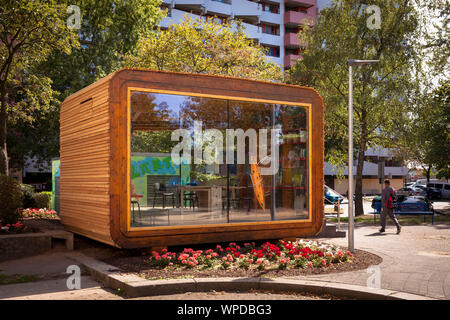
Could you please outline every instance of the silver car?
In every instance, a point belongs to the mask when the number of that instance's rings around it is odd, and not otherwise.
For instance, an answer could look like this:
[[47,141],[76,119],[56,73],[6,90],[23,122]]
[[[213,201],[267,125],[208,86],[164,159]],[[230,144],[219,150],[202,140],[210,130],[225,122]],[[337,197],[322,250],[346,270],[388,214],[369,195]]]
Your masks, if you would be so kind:
[[404,187],[402,188],[401,188],[396,191],[397,195],[404,196],[410,196],[414,195],[414,189],[411,187]]
[[413,189],[413,195],[416,196],[421,196],[426,197],[427,195],[426,189],[425,189],[426,187],[419,185],[417,185],[411,189]]

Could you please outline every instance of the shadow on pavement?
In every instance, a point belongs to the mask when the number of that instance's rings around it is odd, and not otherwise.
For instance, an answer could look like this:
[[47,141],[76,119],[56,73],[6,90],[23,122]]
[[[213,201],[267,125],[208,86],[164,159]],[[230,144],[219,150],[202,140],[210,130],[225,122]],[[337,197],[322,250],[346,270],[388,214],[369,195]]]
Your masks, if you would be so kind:
[[367,236],[385,236],[388,234],[384,233],[376,232],[375,233],[364,235]]

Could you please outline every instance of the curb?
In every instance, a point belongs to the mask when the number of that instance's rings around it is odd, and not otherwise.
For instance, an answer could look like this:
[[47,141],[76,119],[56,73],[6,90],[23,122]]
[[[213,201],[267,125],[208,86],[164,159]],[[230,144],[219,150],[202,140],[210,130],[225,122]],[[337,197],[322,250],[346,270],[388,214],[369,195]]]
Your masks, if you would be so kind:
[[79,253],[73,253],[66,255],[84,266],[90,273],[92,277],[101,282],[106,286],[116,290],[121,289],[126,296],[132,298],[137,297],[175,294],[189,292],[202,292],[214,290],[219,291],[232,291],[267,290],[282,292],[287,292],[321,294],[328,294],[339,297],[355,298],[366,300],[435,300],[435,299],[423,296],[397,291],[364,287],[362,286],[311,280],[297,280],[280,278],[276,279],[264,278],[203,278],[181,279],[157,280],[147,280],[133,274],[126,273],[122,273],[120,269]]

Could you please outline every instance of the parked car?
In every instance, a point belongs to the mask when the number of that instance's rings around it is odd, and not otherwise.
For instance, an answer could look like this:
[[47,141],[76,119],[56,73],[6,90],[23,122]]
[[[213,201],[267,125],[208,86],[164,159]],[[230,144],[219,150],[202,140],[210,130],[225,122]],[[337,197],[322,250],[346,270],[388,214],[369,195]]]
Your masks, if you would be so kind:
[[432,187],[418,185],[414,188],[417,189],[419,189],[423,191],[425,194],[420,193],[416,195],[426,196],[429,199],[440,199],[441,197],[441,191],[437,190],[436,188]]
[[414,189],[411,187],[405,187],[401,188],[396,191],[397,195],[410,196],[414,195]]
[[413,195],[416,196],[422,196],[426,197],[427,195],[426,188],[425,186],[417,185],[411,189],[413,189]]
[[442,198],[449,199],[450,199],[450,183],[444,183],[443,188],[441,192],[441,194]]
[[324,195],[325,199],[325,203],[333,203],[333,204],[338,202],[338,200],[341,204],[344,198],[344,197],[325,185]]
[[427,193],[427,197],[430,199],[440,199],[442,198],[441,191],[435,188],[427,187],[425,189]]
[[449,199],[450,197],[450,183],[438,182],[431,182],[427,184],[428,189],[429,188],[433,188],[437,194],[437,192],[439,193],[441,198]]

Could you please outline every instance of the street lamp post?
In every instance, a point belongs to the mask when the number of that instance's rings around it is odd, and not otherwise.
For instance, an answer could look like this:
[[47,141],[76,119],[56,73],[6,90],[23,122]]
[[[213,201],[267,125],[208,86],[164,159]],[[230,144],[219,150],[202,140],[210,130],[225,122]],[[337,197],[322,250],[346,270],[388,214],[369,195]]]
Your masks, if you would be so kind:
[[354,228],[353,193],[354,195],[353,186],[353,66],[358,66],[376,63],[380,60],[348,60],[349,72],[349,105],[348,109],[349,115],[349,120],[348,159],[348,202],[349,200],[348,209],[348,248],[350,252],[354,253]]

